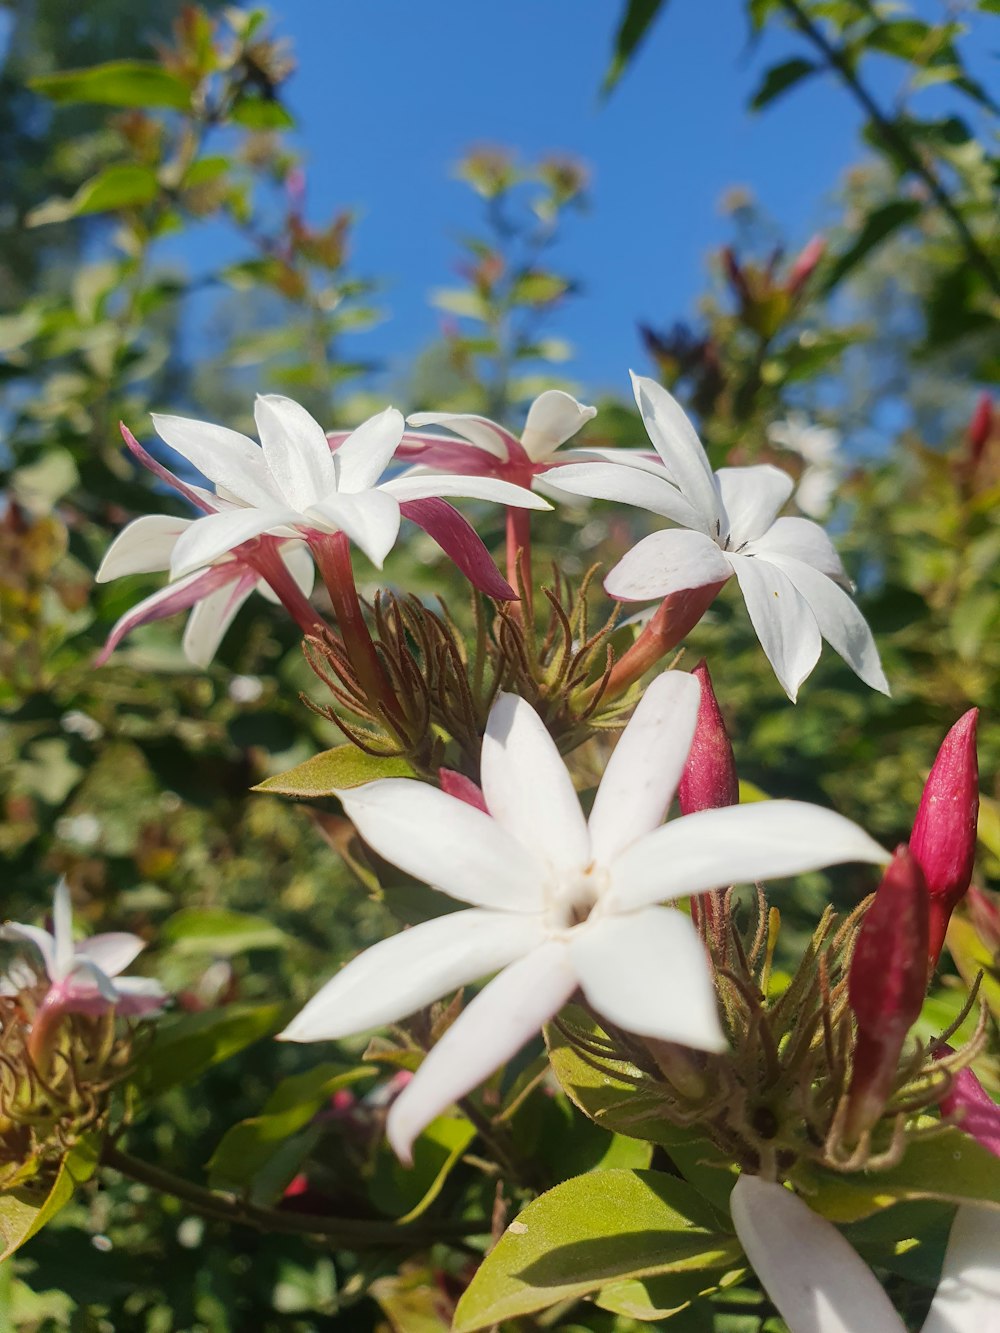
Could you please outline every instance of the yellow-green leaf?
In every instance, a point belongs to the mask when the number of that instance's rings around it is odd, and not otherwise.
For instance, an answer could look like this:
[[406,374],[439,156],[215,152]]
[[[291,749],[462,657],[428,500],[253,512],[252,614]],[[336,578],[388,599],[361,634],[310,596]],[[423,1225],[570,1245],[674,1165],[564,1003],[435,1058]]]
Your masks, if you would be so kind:
[[348,743],[317,755],[291,769],[267,779],[256,786],[254,790],[298,797],[305,799],[329,796],[339,789],[348,789],[382,778],[415,776],[414,770],[407,760],[396,757],[386,758],[369,755]]
[[30,79],[30,88],[58,103],[86,103],[130,107],[161,107],[184,110],[191,106],[191,90],[181,79],[156,63],[137,60],[119,60],[83,69],[63,71]]
[[0,1195],[0,1239],[2,1243],[0,1262],[6,1259],[43,1228],[70,1200],[76,1188],[92,1175],[97,1165],[99,1149],[97,1139],[85,1136],[63,1157],[55,1178],[47,1190],[40,1190],[34,1186],[26,1186]]

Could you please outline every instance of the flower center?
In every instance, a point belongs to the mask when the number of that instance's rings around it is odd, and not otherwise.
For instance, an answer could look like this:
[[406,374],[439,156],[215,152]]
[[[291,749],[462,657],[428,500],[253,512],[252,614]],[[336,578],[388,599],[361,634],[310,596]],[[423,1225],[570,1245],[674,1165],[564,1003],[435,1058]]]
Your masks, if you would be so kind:
[[563,869],[555,872],[545,889],[547,925],[551,931],[562,934],[586,922],[610,884],[609,872],[603,867],[592,863],[586,867],[578,869]]

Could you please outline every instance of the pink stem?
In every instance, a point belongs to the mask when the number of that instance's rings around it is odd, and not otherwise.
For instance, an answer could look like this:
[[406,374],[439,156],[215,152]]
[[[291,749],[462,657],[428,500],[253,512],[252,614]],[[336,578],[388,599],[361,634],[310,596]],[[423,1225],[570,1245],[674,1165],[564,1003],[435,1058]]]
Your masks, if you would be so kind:
[[666,597],[634,643],[614,666],[602,699],[609,702],[621,696],[628,688],[682,641],[700,620],[725,583],[723,581],[680,591]]
[[526,618],[532,616],[533,602],[530,511],[512,506],[507,508],[506,521],[506,561],[508,582],[519,596],[523,585],[523,607],[511,607],[515,615],[523,613]]
[[283,607],[295,621],[305,635],[322,635],[328,627],[293,578],[273,540],[261,539],[254,549],[246,551],[246,562],[271,588],[278,597]]

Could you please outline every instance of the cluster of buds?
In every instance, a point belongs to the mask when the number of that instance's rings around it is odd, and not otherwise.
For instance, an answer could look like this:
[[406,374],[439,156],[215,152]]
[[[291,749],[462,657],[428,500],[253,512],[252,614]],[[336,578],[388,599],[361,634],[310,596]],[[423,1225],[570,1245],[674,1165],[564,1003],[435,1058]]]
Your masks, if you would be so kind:
[[814,237],[802,250],[783,275],[778,275],[782,257],[780,249],[773,252],[766,264],[758,265],[740,261],[730,246],[724,249],[721,256],[724,271],[737,301],[742,321],[764,339],[772,337],[799,305],[809,281],[824,255],[826,246],[822,238]]

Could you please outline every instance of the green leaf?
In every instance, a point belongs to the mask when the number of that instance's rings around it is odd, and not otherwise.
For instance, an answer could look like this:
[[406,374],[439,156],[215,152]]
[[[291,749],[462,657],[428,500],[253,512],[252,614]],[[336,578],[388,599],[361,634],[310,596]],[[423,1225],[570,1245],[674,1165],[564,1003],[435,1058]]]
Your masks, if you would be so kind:
[[612,60],[603,82],[603,90],[606,94],[614,88],[628,64],[634,57],[637,50],[648,34],[649,28],[667,0],[629,0],[616,35]]
[[234,1124],[219,1142],[208,1164],[210,1183],[215,1188],[243,1190],[251,1186],[251,1198],[257,1203],[269,1203],[278,1196],[295,1173],[312,1144],[308,1139],[303,1142],[300,1156],[281,1161],[283,1169],[275,1178],[269,1174],[265,1188],[256,1180],[283,1150],[328,1102],[335,1092],[354,1083],[374,1077],[375,1069],[363,1067],[346,1068],[327,1063],[301,1074],[292,1076],[279,1083],[259,1115]]
[[794,58],[773,66],[766,71],[760,86],[751,99],[750,105],[753,110],[760,110],[783,93],[819,69],[814,62],[800,58]]
[[119,60],[84,69],[63,71],[31,79],[28,86],[57,103],[90,103],[128,107],[161,107],[187,111],[191,104],[191,90],[181,79],[156,63],[136,60]]
[[900,1164],[871,1174],[861,1172],[851,1175],[824,1173],[818,1168],[803,1166],[794,1176],[811,1208],[834,1222],[854,1222],[901,1201],[932,1199],[949,1203],[986,1205],[1000,1210],[1000,1159],[956,1126],[947,1126],[929,1137],[911,1141]]
[[278,101],[259,96],[254,96],[243,93],[229,111],[229,118],[239,125],[254,130],[278,130],[294,128],[296,122],[290,112]]
[[162,935],[180,953],[208,953],[227,958],[252,949],[271,949],[283,947],[289,939],[286,933],[265,918],[224,909],[185,908],[177,912],[164,923]]
[[71,199],[50,199],[30,212],[25,219],[27,226],[32,227],[62,222],[73,217],[145,205],[153,201],[159,195],[160,187],[156,174],[151,168],[132,164],[120,164],[106,168],[83,184]]
[[541,306],[549,304],[563,296],[570,288],[569,281],[557,275],[543,272],[528,272],[519,276],[512,285],[511,300],[516,304],[535,306]]
[[482,296],[472,289],[459,288],[436,289],[430,293],[430,302],[439,309],[458,316],[482,321],[488,317],[488,307]]
[[390,777],[415,777],[415,772],[409,762],[399,756],[386,758],[368,755],[351,744],[345,744],[319,754],[283,773],[274,776],[257,785],[253,790],[307,798],[314,798],[332,795],[338,789],[349,789],[378,779]]
[[135,1070],[132,1081],[137,1091],[147,1098],[156,1097],[176,1085],[192,1083],[209,1068],[228,1059],[253,1043],[278,1031],[293,1011],[288,1005],[275,1003],[263,1005],[230,1005],[220,1009],[182,1016],[174,1021],[166,1020],[159,1025],[154,1038]]
[[896,200],[883,205],[869,213],[855,241],[834,263],[827,276],[823,291],[828,292],[835,287],[874,249],[902,226],[919,216],[923,206],[918,200]]
[[394,1154],[386,1150],[379,1154],[370,1188],[372,1200],[379,1209],[396,1217],[400,1223],[413,1221],[425,1212],[439,1195],[449,1175],[475,1137],[476,1131],[471,1122],[461,1116],[440,1116],[421,1133],[414,1146],[412,1167],[403,1167]]
[[734,1285],[746,1272],[742,1269],[734,1269],[717,1282],[707,1279],[704,1273],[696,1272],[679,1273],[616,1283],[601,1290],[594,1301],[601,1308],[634,1320],[649,1321],[670,1318],[685,1311],[689,1314],[683,1325],[685,1333],[713,1333],[714,1325],[711,1306],[704,1300],[698,1305],[699,1298],[710,1296],[723,1287]]
[[47,1189],[31,1185],[0,1194],[0,1240],[2,1244],[0,1262],[6,1259],[43,1228],[70,1200],[77,1186],[90,1178],[97,1166],[99,1147],[97,1139],[85,1135],[63,1157],[55,1178]]
[[565,1182],[532,1202],[514,1221],[480,1267],[457,1307],[454,1324],[455,1333],[468,1333],[572,1299],[578,1299],[625,1280],[684,1272],[730,1270],[743,1255],[736,1239],[717,1231],[712,1211],[690,1186],[672,1176],[652,1171],[609,1170],[592,1172]]

